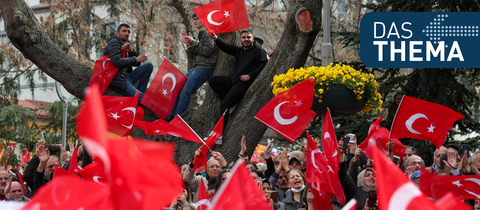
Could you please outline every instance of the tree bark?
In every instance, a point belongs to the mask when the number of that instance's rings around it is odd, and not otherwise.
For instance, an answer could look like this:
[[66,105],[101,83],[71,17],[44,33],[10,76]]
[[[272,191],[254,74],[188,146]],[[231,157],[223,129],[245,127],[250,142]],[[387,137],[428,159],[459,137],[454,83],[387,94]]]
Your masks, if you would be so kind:
[[[212,148],[221,152],[229,162],[234,160],[240,150],[240,140],[242,135],[247,135],[247,153],[251,155],[267,128],[253,117],[273,96],[270,84],[274,75],[287,72],[291,68],[298,68],[303,67],[316,37],[321,27],[322,19],[321,14],[322,2],[317,0],[290,0],[285,29],[272,57],[264,69],[251,86],[231,116],[223,137],[223,145]],[[91,69],[86,65],[73,59],[59,49],[44,32],[32,11],[23,0],[3,0],[0,8],[6,28],[7,34],[13,45],[42,70],[54,79],[63,84],[67,91],[79,98],[84,98],[84,89],[89,85],[89,80],[93,73]],[[206,137],[211,131],[220,117],[219,109],[220,99],[208,86],[204,102],[196,111],[189,114],[185,119],[201,137]],[[200,146],[200,144],[177,138],[158,136],[146,136],[144,132],[138,128],[131,133],[137,137],[148,139],[174,141],[177,145],[175,159],[177,163],[191,162],[195,150]],[[217,65],[214,71],[214,75],[231,75],[234,61],[232,56],[219,52],[217,59]],[[296,12],[305,8],[309,10],[312,30],[308,32],[302,31],[295,20]],[[220,34],[222,38],[231,43],[239,41],[237,33]],[[155,120],[154,116],[147,114],[144,119],[151,121]],[[108,89],[106,94],[113,95],[120,95]]]

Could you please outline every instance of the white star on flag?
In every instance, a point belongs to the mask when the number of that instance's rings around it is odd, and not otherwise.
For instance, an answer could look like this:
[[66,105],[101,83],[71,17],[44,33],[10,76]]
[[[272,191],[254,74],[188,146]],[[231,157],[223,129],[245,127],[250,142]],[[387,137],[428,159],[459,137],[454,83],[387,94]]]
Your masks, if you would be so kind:
[[120,116],[119,117],[117,113],[112,114],[114,113],[109,113],[109,116],[115,119],[115,120],[119,120],[117,119],[121,117]]
[[295,107],[300,107],[303,103],[302,104],[301,100],[297,101],[295,101]]
[[463,186],[462,183],[461,185],[459,180],[456,181],[451,184],[457,185],[458,187]]
[[154,132],[158,134],[159,132],[160,134],[160,130],[155,130]]
[[226,17],[226,19],[229,15],[230,17],[229,12],[230,11],[224,11],[225,13],[224,14]]
[[163,94],[165,96],[168,94],[166,89],[163,89],[162,95]]
[[435,126],[434,127],[432,123],[431,126],[427,128],[428,130],[428,132],[430,132],[434,133],[433,128],[434,130]]

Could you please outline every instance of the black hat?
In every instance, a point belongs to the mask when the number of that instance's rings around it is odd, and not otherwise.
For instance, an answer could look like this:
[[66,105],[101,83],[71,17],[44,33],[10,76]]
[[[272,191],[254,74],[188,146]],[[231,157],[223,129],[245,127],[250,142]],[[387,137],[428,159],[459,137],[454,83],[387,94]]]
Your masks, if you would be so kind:
[[254,35],[254,40],[257,41],[261,46],[264,42],[264,41],[262,37]]
[[290,157],[289,164],[290,166],[291,162],[295,160],[299,162],[300,166],[302,164],[302,160],[301,159],[296,157],[292,157],[291,159]]

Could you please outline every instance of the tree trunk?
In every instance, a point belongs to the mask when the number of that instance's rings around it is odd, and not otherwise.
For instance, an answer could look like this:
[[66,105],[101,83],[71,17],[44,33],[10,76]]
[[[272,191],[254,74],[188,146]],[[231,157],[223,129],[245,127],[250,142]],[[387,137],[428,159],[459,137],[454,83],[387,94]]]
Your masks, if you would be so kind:
[[[316,37],[321,28],[322,20],[321,14],[322,2],[317,0],[290,0],[284,32],[276,47],[274,55],[249,89],[231,117],[223,137],[223,145],[213,147],[224,155],[228,162],[235,159],[240,149],[240,140],[242,135],[247,136],[247,152],[251,155],[267,128],[253,117],[273,96],[270,85],[275,74],[285,73],[291,68],[303,67]],[[42,70],[54,79],[63,84],[67,91],[79,98],[84,98],[84,89],[88,86],[92,71],[88,66],[73,59],[59,49],[44,32],[33,13],[23,0],[3,0],[0,8],[8,36],[14,46]],[[195,112],[189,114],[185,119],[201,137],[206,137],[211,131],[220,117],[219,108],[220,100],[208,86],[204,102]],[[175,158],[177,163],[188,162],[192,160],[194,152],[201,145],[182,139],[159,136],[146,136],[144,132],[138,128],[131,133],[137,137],[155,140],[170,140],[177,143]],[[214,71],[214,75],[230,75],[234,61],[233,57],[219,52],[217,59],[217,65]],[[237,33],[220,34],[222,38],[231,43],[239,41]],[[155,120],[154,116],[146,114],[145,119],[149,121]],[[120,95],[108,89],[106,94],[113,95]],[[309,10],[309,14],[299,13],[306,8]],[[296,19],[299,14],[304,14],[301,18]],[[304,26],[302,31],[299,24]]]

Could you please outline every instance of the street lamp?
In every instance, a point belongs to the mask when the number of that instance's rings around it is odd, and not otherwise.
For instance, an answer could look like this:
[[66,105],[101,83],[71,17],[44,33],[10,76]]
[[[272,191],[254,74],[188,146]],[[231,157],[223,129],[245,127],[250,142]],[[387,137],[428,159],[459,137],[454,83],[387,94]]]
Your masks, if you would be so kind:
[[323,42],[321,47],[322,55],[322,66],[325,67],[329,65],[329,64],[333,62],[333,54],[330,35],[330,0],[324,0],[323,9],[323,14],[324,28],[323,26],[324,35]]
[[56,81],[55,80],[55,85],[57,94],[59,98],[63,103],[63,111],[62,130],[62,145],[65,149],[66,147],[66,139],[67,121],[67,113],[68,103],[66,100],[65,96],[63,96],[62,91],[61,93],[60,86],[61,84]]

